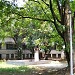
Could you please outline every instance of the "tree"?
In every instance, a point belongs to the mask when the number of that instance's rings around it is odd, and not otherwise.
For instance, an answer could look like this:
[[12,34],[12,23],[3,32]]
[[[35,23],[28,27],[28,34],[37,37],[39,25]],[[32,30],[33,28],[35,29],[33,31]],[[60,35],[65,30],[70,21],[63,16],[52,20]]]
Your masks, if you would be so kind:
[[[70,4],[73,9],[74,3],[73,2],[69,2],[69,0],[40,0],[42,1],[38,0],[28,0],[30,1],[26,2],[25,7],[21,8],[18,8],[17,6],[17,11],[12,11],[12,14],[17,15],[19,19],[20,18],[25,19],[25,18],[29,20],[29,19],[33,20],[31,19],[36,20],[37,20],[41,22],[42,24],[42,22],[45,23],[45,22],[48,23],[54,23],[51,25],[54,25],[58,33],[63,40],[65,45],[65,50],[66,58],[69,66],[70,62],[70,53],[69,38],[69,17],[68,10],[70,10]],[[73,20],[74,20],[75,14],[73,14]],[[72,11],[74,12],[74,8]],[[74,21],[73,22],[72,24],[74,24]],[[9,12],[11,12],[10,10]]]
[[24,31],[22,27],[23,23],[22,24],[23,20],[19,18],[18,19],[18,15],[12,13],[14,10],[16,13],[17,7],[13,6],[15,5],[10,4],[10,2],[3,0],[1,0],[0,3],[0,38],[1,40],[7,37],[12,37],[14,39],[16,46],[17,51],[18,49],[18,54],[17,54],[19,59],[19,56],[21,60],[22,52],[22,43],[24,35],[22,34],[26,34],[21,32]]
[[[42,21],[46,22],[45,21],[52,23],[50,22],[52,22],[56,29],[59,35],[60,35],[64,42],[65,46],[65,50],[66,58],[69,66],[70,62],[70,53],[69,38],[69,16],[68,12],[70,9],[70,1],[68,0],[40,0],[42,1],[38,0],[37,1],[35,0],[29,0],[28,3],[27,2],[24,8],[24,9],[21,9],[21,13],[22,13],[22,10],[26,13],[23,14],[17,14],[23,18],[28,18],[37,20]],[[74,14],[73,17],[74,19]],[[30,14],[31,13],[33,14]]]

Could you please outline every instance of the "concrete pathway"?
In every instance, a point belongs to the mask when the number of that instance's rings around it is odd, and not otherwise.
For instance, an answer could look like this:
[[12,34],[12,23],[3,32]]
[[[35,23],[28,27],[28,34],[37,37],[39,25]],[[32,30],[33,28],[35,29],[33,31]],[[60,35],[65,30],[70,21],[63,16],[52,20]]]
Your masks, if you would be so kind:
[[62,62],[49,60],[41,60],[37,62],[34,62],[34,60],[7,60],[6,63],[9,64],[20,66],[27,66],[25,65],[34,67],[38,66],[36,67],[41,67],[54,68],[62,68],[67,67],[67,63],[66,62]]
[[65,63],[62,63],[58,61],[51,61],[48,63],[43,64],[31,65],[34,66],[40,67],[53,68],[64,68],[68,66],[67,63],[63,62]]

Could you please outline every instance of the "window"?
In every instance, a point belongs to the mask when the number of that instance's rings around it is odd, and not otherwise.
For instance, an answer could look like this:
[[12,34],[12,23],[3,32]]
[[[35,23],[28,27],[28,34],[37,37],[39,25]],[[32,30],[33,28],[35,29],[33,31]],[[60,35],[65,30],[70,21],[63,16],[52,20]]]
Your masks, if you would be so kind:
[[55,58],[56,58],[56,54],[52,54],[52,57]]
[[26,54],[26,58],[29,58],[29,54]]
[[11,58],[13,59],[14,58],[14,54],[11,54]]
[[17,49],[16,45],[14,44],[6,44],[6,49],[10,50],[9,49],[11,50],[16,49]]
[[25,59],[25,54],[23,54],[23,59]]
[[6,44],[6,49],[13,49],[13,45],[11,44]]
[[6,54],[6,59],[9,59],[9,54]]
[[61,58],[61,54],[58,54],[58,58]]

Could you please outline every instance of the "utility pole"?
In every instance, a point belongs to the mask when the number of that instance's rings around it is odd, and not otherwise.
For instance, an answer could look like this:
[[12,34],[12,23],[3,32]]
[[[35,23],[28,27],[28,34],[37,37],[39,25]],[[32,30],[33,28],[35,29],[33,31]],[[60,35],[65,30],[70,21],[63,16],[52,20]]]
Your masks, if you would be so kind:
[[73,75],[73,54],[72,41],[72,22],[71,11],[69,9],[68,15],[69,13],[70,25],[70,75]]

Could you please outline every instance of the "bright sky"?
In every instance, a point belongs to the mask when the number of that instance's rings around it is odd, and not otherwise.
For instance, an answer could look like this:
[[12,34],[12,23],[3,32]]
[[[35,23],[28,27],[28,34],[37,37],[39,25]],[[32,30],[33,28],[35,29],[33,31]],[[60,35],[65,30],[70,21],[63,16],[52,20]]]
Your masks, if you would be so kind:
[[[25,0],[25,2],[23,2],[23,0],[18,0],[16,1],[15,2],[16,5],[17,3],[18,7],[22,7],[25,3],[27,1],[29,0]],[[12,2],[14,0],[8,0],[6,1],[11,1]]]

